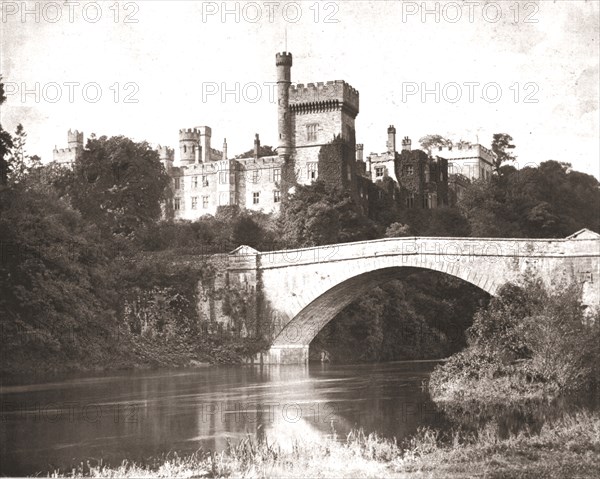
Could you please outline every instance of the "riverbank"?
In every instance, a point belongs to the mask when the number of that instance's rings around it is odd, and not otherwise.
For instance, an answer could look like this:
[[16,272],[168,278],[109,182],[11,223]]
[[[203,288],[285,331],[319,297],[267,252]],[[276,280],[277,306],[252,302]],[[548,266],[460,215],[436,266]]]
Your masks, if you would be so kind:
[[238,338],[231,336],[203,336],[198,334],[185,337],[177,337],[169,340],[163,337],[149,337],[129,335],[117,337],[110,348],[103,348],[90,344],[86,356],[72,358],[60,352],[48,354],[41,358],[37,354],[33,354],[25,347],[13,353],[3,355],[0,370],[0,377],[9,381],[13,378],[21,379],[25,376],[33,377],[74,372],[92,372],[126,370],[191,367],[213,364],[240,364],[257,352],[265,348],[264,342],[248,338]]
[[343,444],[330,438],[318,444],[296,443],[292,449],[285,449],[267,439],[260,443],[248,438],[220,453],[199,452],[187,457],[170,456],[146,466],[126,463],[117,468],[101,467],[83,467],[69,472],[57,473],[58,477],[287,477],[293,478],[310,477],[344,477],[461,478],[469,477],[520,478],[538,477],[562,479],[566,477],[595,478],[600,467],[600,413],[579,412],[545,424],[536,435],[525,431],[501,439],[498,428],[492,422],[474,434],[457,431],[444,437],[432,429],[422,429],[414,437],[402,444],[372,435],[366,436],[359,431],[351,433]]

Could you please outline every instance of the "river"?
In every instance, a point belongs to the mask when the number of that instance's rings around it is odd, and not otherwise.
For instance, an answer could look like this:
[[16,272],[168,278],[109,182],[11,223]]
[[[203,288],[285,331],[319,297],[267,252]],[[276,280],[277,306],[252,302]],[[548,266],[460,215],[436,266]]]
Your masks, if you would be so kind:
[[412,361],[368,365],[252,366],[210,366],[205,368],[67,375],[34,382],[3,385],[0,389],[2,411],[0,475],[29,475],[38,472],[47,473],[59,468],[64,470],[87,461],[115,465],[126,459],[144,463],[169,452],[190,453],[202,448],[206,450],[222,450],[230,438],[233,442],[247,435],[261,435],[288,448],[295,440],[318,441],[335,433],[341,441],[353,427],[401,439],[415,432],[419,425],[434,425],[442,419],[422,387],[436,363]]

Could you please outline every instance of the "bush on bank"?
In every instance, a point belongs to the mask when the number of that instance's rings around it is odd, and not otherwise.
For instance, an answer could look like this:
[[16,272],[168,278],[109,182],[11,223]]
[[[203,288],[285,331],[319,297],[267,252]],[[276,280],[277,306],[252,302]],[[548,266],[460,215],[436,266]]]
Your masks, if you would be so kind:
[[441,402],[477,401],[487,403],[518,402],[529,399],[553,399],[563,394],[595,386],[599,373],[600,347],[600,317],[597,311],[591,314],[585,311],[580,299],[581,293],[577,284],[563,285],[551,291],[544,287],[540,279],[527,276],[520,285],[506,284],[487,307],[478,311],[475,316],[473,325],[468,329],[468,345],[466,349],[453,356],[444,364],[437,367],[431,375],[429,387],[433,400]]

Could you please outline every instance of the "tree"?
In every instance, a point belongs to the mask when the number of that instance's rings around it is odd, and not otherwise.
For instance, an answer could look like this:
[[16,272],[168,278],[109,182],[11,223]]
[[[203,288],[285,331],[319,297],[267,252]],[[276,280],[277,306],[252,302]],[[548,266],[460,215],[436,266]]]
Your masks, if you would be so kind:
[[[13,139],[9,132],[3,129],[0,122],[0,185],[6,185],[8,179],[8,175],[10,171],[10,165],[7,157],[13,145]],[[2,82],[2,76],[0,76],[0,106],[6,101],[4,86]]]
[[410,236],[410,229],[409,225],[397,222],[393,223],[386,229],[385,236],[389,238]]
[[431,134],[423,137],[418,140],[423,150],[431,154],[433,148],[438,147],[447,147],[452,146],[452,141],[438,134]]
[[593,176],[571,170],[570,164],[562,164],[555,161],[542,162],[538,167],[529,167],[519,170],[507,165],[501,167],[502,175],[494,176],[490,182],[475,181],[467,187],[458,206],[469,222],[472,236],[495,237],[565,237],[582,228],[588,228],[594,231],[600,231],[600,220],[597,209],[589,206],[600,204],[600,183]]
[[[276,150],[272,147],[268,145],[259,145],[258,157],[272,156],[276,156],[277,154]],[[254,157],[254,149],[251,149],[235,156],[236,159],[249,158]]]
[[26,150],[27,134],[24,129],[22,124],[18,124],[13,139],[13,145],[8,158],[9,172],[7,177],[8,181],[15,184],[24,181],[28,174],[33,170],[41,166],[41,159],[36,155],[31,156],[26,154]]
[[493,161],[493,165],[496,173],[500,174],[500,169],[505,163],[514,161],[516,158],[511,152],[516,146],[512,144],[513,138],[509,134],[503,133],[498,133],[493,135],[492,150],[496,156]]
[[102,230],[110,234],[128,236],[161,217],[161,204],[169,200],[169,177],[162,166],[157,152],[151,148],[147,142],[135,142],[122,136],[108,138],[103,136],[99,138],[91,137],[88,141],[87,146],[74,166],[73,180],[70,186],[70,194],[73,204],[86,218],[100,226]]
[[295,191],[282,206],[282,210],[279,220],[280,227],[285,246],[289,248],[314,246],[376,238],[376,231],[373,223],[363,215],[348,191],[337,188],[332,188],[323,181],[319,180],[309,185],[298,185]]

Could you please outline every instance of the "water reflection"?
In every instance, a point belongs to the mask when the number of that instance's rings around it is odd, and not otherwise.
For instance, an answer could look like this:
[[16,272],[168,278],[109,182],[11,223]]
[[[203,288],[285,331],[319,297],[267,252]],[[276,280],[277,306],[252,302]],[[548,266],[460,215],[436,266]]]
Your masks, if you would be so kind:
[[436,422],[440,414],[420,387],[436,363],[424,362],[408,362],[373,365],[340,366],[327,364],[310,366],[214,367],[191,370],[176,370],[114,374],[95,377],[72,376],[43,383],[10,385],[0,388],[3,421],[0,436],[0,474],[21,475],[67,467],[89,460],[117,464],[126,458],[142,462],[171,451],[190,453],[200,448],[214,450],[225,449],[228,438],[234,441],[250,434],[276,442],[288,449],[296,440],[319,441],[335,432],[343,440],[351,428],[362,427],[366,431],[401,438],[414,432],[420,424]]

